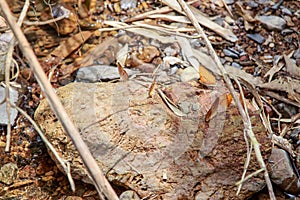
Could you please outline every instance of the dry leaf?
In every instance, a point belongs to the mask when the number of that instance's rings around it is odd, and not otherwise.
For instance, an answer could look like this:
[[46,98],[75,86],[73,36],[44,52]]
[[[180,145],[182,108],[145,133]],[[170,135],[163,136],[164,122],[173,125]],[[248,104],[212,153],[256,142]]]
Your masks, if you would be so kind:
[[120,80],[123,81],[127,81],[129,78],[127,73],[124,68],[123,68],[119,62],[117,62],[118,71],[120,76]]
[[201,66],[199,67],[200,83],[208,86],[211,86],[216,84],[216,79],[214,75],[208,70],[205,67]]
[[225,112],[231,103],[232,101],[232,95],[229,93],[225,93],[219,97],[217,97],[215,101],[213,103],[211,107],[208,111],[205,117],[205,121],[208,122],[213,118],[219,113],[221,112]]
[[157,89],[157,91],[159,95],[162,99],[163,101],[172,112],[176,115],[180,117],[185,116],[187,115],[181,111],[166,95],[159,89]]
[[220,100],[218,96],[215,101],[213,103],[211,107],[208,111],[205,117],[205,121],[208,122],[214,117],[216,116],[218,112],[219,102]]
[[83,31],[81,32],[76,34],[64,41],[53,51],[50,54],[63,60],[65,58],[82,45],[92,34],[92,32],[88,31]]
[[155,77],[149,89],[148,94],[148,98],[152,98],[153,95],[155,90],[154,90],[156,86],[156,77]]

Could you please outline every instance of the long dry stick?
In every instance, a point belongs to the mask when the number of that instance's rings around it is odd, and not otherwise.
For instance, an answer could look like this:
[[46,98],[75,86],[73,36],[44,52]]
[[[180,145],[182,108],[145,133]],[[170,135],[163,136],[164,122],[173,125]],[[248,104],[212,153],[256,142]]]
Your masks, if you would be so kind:
[[251,123],[249,116],[247,116],[239,99],[235,93],[235,91],[230,79],[228,75],[219,58],[213,48],[204,31],[191,11],[188,6],[184,1],[185,0],[177,0],[180,5],[187,16],[191,21],[199,34],[202,35],[203,38],[210,53],[219,69],[220,70],[224,80],[233,97],[236,104],[242,117],[244,125],[244,131],[246,132],[250,139],[253,145],[257,160],[260,166],[264,171],[265,180],[268,188],[270,199],[274,200],[276,199],[274,193],[271,181],[270,180],[269,175],[260,150],[259,145],[260,145],[257,140],[252,130]]
[[54,91],[51,85],[47,80],[47,78],[38,61],[35,55],[21,29],[17,25],[11,12],[8,5],[5,0],[0,0],[0,6],[4,15],[4,16],[13,32],[19,43],[19,45],[30,66],[33,71],[36,78],[46,96],[47,99],[51,107],[64,128],[72,140],[80,155],[92,178],[94,182],[96,189],[100,195],[102,191],[108,199],[113,200],[118,200],[118,197],[105,177],[88,149],[87,145],[82,140],[78,131],[70,119],[65,110],[62,104],[57,96]]

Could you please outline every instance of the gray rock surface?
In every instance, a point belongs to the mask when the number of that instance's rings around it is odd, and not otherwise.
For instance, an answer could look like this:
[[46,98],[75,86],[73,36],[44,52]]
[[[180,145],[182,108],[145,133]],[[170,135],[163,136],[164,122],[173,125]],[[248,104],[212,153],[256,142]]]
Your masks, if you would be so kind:
[[269,166],[270,177],[272,181],[285,191],[292,194],[299,194],[300,192],[300,182],[298,177],[294,170],[293,166],[292,165],[288,154],[285,150],[281,149],[273,148],[272,151],[269,161],[270,167]]
[[276,30],[280,31],[283,30],[286,25],[286,21],[282,18],[277,16],[271,15],[269,16],[257,16],[256,19],[262,23],[267,29],[273,31],[271,30]]

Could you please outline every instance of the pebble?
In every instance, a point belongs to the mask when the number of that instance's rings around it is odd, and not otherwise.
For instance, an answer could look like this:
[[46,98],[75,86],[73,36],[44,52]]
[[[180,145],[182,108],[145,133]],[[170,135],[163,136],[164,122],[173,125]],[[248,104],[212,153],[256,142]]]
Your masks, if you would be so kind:
[[251,8],[257,8],[258,6],[258,4],[256,2],[252,1],[248,2],[247,5]]
[[280,8],[281,8],[282,13],[288,15],[292,16],[293,15],[291,11],[285,7],[281,6]]
[[[101,80],[111,80],[120,78],[120,76],[117,67],[106,65],[92,65],[94,66],[84,67],[79,69],[77,73],[76,80],[78,82],[90,82],[92,83],[97,82]],[[129,76],[139,73],[138,71],[129,69],[126,68],[125,70]]]
[[229,57],[226,56],[224,59],[229,62],[233,62],[233,58]]
[[137,0],[122,0],[120,1],[121,7],[122,8],[120,9],[125,10],[133,8],[136,8],[137,4]]
[[295,26],[294,22],[293,22],[291,17],[289,16],[284,16],[284,18],[288,27],[292,27]]
[[265,40],[265,38],[260,34],[256,33],[254,34],[247,34],[247,37],[251,39],[260,44],[262,44]]
[[231,18],[231,17],[227,15],[225,18],[225,21],[229,24],[231,25],[234,24],[235,20]]
[[274,43],[270,43],[269,46],[271,48],[275,47],[275,44]]
[[232,66],[236,68],[241,69],[243,68],[241,65],[236,62],[234,62],[233,61]]
[[234,58],[239,58],[238,51],[237,53],[232,51],[233,50],[223,49],[223,52],[226,56]]
[[120,196],[119,199],[122,200],[140,200],[140,199],[136,192],[131,190],[126,190],[128,191],[124,191]]
[[300,48],[299,48],[296,50],[295,51],[293,55],[294,58],[296,59],[300,59]]
[[288,153],[281,149],[273,148],[270,156],[269,159],[270,171],[269,169],[270,175],[270,177],[272,181],[286,192],[293,194],[299,194],[300,190],[300,182],[294,170],[289,157]]
[[188,67],[184,69],[181,74],[181,78],[180,76],[182,82],[187,82],[192,80],[199,79],[200,77],[199,73],[192,67]]
[[281,31],[281,34],[285,36],[286,35],[290,34],[294,32],[294,30],[290,29],[285,29]]
[[262,23],[267,29],[273,31],[271,30],[276,30],[280,31],[283,30],[286,25],[286,21],[282,18],[277,16],[271,15],[269,16],[257,16],[256,19]]
[[235,1],[233,0],[225,0],[226,4],[229,5],[233,4]]

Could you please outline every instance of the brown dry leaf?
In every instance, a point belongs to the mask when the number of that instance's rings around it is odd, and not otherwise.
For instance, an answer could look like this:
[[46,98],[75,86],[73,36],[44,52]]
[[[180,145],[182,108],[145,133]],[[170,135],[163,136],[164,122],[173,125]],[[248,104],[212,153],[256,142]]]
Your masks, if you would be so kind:
[[220,99],[218,96],[215,101],[213,103],[211,107],[208,111],[205,117],[205,121],[208,122],[214,117],[217,115],[219,104]]
[[186,114],[181,111],[166,95],[159,89],[157,89],[157,91],[159,95],[162,99],[163,101],[170,110],[176,115],[180,117],[186,116]]
[[221,112],[225,112],[231,103],[232,101],[232,95],[229,93],[225,93],[219,97],[216,98],[211,107],[208,111],[205,117],[205,121],[208,122],[213,118],[219,113]]
[[124,68],[123,68],[119,62],[117,62],[118,71],[120,76],[120,80],[123,81],[127,81],[129,78],[127,73]]
[[216,84],[216,79],[214,75],[208,70],[204,67],[203,66],[199,66],[200,83],[208,86],[212,86]]
[[283,54],[283,55],[286,65],[287,72],[293,76],[297,77],[295,78],[300,78],[300,67],[297,66],[287,55]]
[[148,98],[152,98],[155,90],[156,84],[156,77],[155,77],[149,89],[148,94]]
[[85,31],[78,33],[70,37],[66,40],[61,43],[54,51],[52,51],[51,55],[59,58],[63,60],[65,58],[70,55],[73,51],[80,47],[88,38],[92,36],[93,33],[89,31]]

